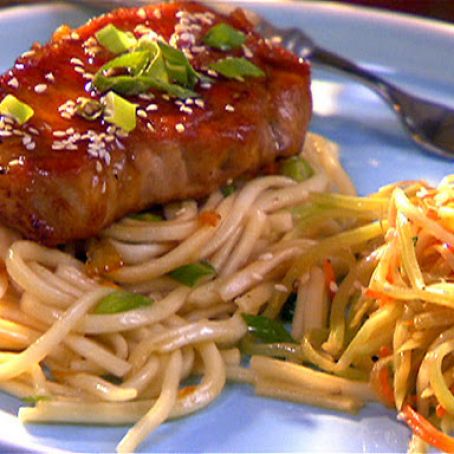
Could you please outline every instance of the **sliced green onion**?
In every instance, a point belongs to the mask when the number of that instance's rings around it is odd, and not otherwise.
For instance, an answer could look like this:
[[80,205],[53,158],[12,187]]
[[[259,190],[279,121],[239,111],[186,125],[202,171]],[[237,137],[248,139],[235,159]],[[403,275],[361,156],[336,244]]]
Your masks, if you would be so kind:
[[169,45],[162,42],[158,42],[159,47],[163,55],[168,75],[170,80],[184,87],[192,89],[196,83],[199,77],[198,73],[194,69],[189,62],[185,54],[181,51]]
[[234,184],[233,183],[224,186],[220,189],[223,196],[226,197],[230,196],[232,194],[236,191],[236,188]]
[[161,48],[156,42],[141,42],[139,50],[123,55],[112,60],[102,67],[96,74],[93,81],[94,86],[101,92],[105,92],[110,90],[123,95],[135,95],[146,92],[152,88],[165,92],[172,96],[185,99],[191,97],[196,97],[197,93],[185,87],[170,82],[168,71]]
[[127,132],[134,130],[136,126],[136,111],[137,105],[130,102],[120,96],[112,91],[103,98],[105,105],[104,119],[108,122],[114,124]]
[[34,114],[34,110],[27,104],[22,102],[13,95],[9,94],[0,102],[0,114],[6,116],[13,118],[19,125],[26,123]]
[[28,403],[34,404],[41,401],[46,401],[51,400],[49,395],[32,395],[30,396],[26,396],[22,398],[23,402]]
[[130,214],[128,217],[131,219],[149,222],[159,222],[163,220],[164,219],[160,216],[153,213],[147,212],[141,212],[143,213],[138,213]]
[[210,67],[216,71],[220,74],[227,78],[243,80],[244,77],[264,77],[265,73],[258,67],[245,58],[228,57],[211,64]]
[[297,156],[293,156],[281,162],[280,167],[280,173],[285,176],[287,176],[298,182],[302,182],[314,175],[314,171],[310,165],[303,157]]
[[104,107],[99,101],[88,98],[82,97],[78,99],[76,107],[76,113],[80,116],[88,120],[94,120],[100,117],[104,111]]
[[257,338],[266,343],[273,343],[284,342],[297,343],[287,331],[282,323],[264,316],[247,314],[242,314],[243,318],[247,325],[249,333],[253,334]]
[[95,34],[96,38],[100,44],[113,53],[118,54],[124,53],[134,47],[137,43],[137,41],[133,34],[129,32],[125,32],[120,30],[112,24],[109,24],[100,30]]
[[219,49],[225,51],[233,49],[239,47],[244,43],[246,38],[244,33],[236,29],[225,23],[221,23],[214,26],[208,31],[203,40],[204,43],[213,48]]
[[205,261],[194,263],[182,266],[169,273],[170,277],[189,287],[195,286],[199,280],[205,277],[212,276],[216,275],[216,270],[214,268],[209,262]]
[[94,310],[94,313],[99,314],[111,314],[123,312],[151,305],[154,301],[150,298],[139,294],[125,291],[116,291],[103,298],[97,305]]

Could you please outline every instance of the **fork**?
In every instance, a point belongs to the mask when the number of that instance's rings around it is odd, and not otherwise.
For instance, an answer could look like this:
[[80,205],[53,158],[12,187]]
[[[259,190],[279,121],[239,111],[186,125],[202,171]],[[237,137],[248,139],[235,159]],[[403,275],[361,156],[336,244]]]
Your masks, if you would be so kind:
[[[307,35],[298,28],[278,28],[257,14],[251,11],[247,11],[248,16],[254,24],[257,30],[266,38],[279,38],[284,46],[299,56],[306,59],[315,65],[321,65],[327,68],[336,70],[353,77],[364,83],[376,92],[389,104],[401,121],[403,125],[414,141],[428,152],[447,158],[454,159],[454,109],[433,102],[411,94],[354,63],[328,50],[321,48]],[[66,0],[70,3],[95,7],[108,8],[124,6],[136,6],[157,2],[157,0]],[[218,9],[227,12],[232,9],[232,4],[216,2],[205,2]],[[39,3],[43,0],[26,0],[26,4]],[[8,4],[21,3],[16,0],[3,0]]]

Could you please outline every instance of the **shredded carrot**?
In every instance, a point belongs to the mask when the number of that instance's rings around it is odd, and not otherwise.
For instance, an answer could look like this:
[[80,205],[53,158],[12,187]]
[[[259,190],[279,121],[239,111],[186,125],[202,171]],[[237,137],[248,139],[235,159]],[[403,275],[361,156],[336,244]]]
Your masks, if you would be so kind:
[[439,218],[438,214],[436,210],[432,208],[429,208],[426,213],[427,217],[430,219],[434,220],[438,220]]
[[380,389],[379,390],[384,402],[390,407],[394,407],[395,405],[394,395],[394,391],[391,385],[390,380],[389,368],[386,366],[380,369],[379,374]]
[[367,288],[365,291],[364,295],[368,298],[377,300],[380,306],[391,303],[393,301],[390,297],[379,291],[373,289]]
[[386,345],[384,345],[380,347],[378,354],[380,358],[383,358],[391,355],[392,353],[392,351],[390,347]]
[[181,398],[182,398],[186,397],[191,394],[196,390],[196,386],[190,385],[192,386],[188,386],[184,387],[178,391],[178,397]]
[[439,404],[436,407],[436,414],[439,418],[443,418],[446,415],[447,411],[444,407]]
[[220,214],[214,211],[208,211],[201,213],[199,216],[199,222],[203,225],[209,225],[214,227],[217,226],[221,218]]
[[445,452],[454,453],[454,438],[447,435],[436,428],[426,419],[409,405],[407,403],[403,409],[401,414],[408,426],[412,429],[413,433],[429,444],[438,449]]
[[325,283],[331,300],[332,299],[333,299],[337,291],[336,275],[332,264],[330,260],[326,259],[323,263],[323,267],[325,279]]

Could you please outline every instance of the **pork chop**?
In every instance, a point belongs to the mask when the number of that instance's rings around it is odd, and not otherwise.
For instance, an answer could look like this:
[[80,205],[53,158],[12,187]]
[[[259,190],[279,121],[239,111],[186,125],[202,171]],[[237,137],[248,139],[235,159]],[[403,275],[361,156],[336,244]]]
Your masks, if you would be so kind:
[[[3,223],[18,230],[27,238],[51,245],[92,236],[122,216],[145,209],[154,204],[189,198],[201,198],[231,179],[247,172],[252,173],[279,158],[295,154],[301,150],[311,113],[310,72],[309,65],[286,50],[257,35],[241,10],[236,10],[227,17],[192,1],[118,10],[96,18],[75,30],[63,26],[56,31],[52,40],[44,45],[37,44],[17,60],[13,68],[0,77],[0,102],[9,94],[33,109],[33,116],[24,123],[7,114],[0,117],[0,218]],[[111,23],[121,32],[130,32],[136,41],[145,36],[151,36],[183,51],[197,78],[190,95],[175,96],[164,89],[153,87],[134,94],[120,94],[123,99],[136,105],[136,127],[128,132],[102,115],[84,116],[88,100],[94,101],[95,111],[107,94],[95,85],[93,79],[103,65],[120,56],[99,42],[98,33]],[[227,24],[244,36],[244,42],[226,50],[207,44],[206,35],[218,24]],[[261,75],[230,76],[211,69],[210,65],[230,57],[252,63]]]

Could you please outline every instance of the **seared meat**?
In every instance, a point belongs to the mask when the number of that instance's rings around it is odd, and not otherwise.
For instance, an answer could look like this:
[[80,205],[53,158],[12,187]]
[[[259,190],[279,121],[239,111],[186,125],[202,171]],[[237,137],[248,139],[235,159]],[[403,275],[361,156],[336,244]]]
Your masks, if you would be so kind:
[[[197,3],[185,2],[132,9],[121,9],[92,20],[75,31],[64,26],[56,32],[52,41],[44,46],[35,45],[32,51],[20,57],[13,68],[0,78],[0,100],[10,93],[34,109],[34,116],[21,127],[5,117],[0,117],[0,218],[3,223],[18,230],[26,237],[51,245],[92,236],[117,219],[129,213],[142,210],[153,204],[206,195],[229,180],[247,172],[251,173],[283,156],[300,152],[311,113],[309,66],[290,53],[256,35],[242,11],[237,10],[228,17],[222,16]],[[167,41],[190,54],[190,62],[195,69],[212,77],[212,82],[198,82],[194,89],[200,98],[178,100],[156,90],[126,99],[138,105],[136,128],[128,134],[100,118],[89,120],[74,114],[74,105],[81,96],[98,100],[103,95],[94,89],[91,80],[99,68],[115,56],[96,42],[95,33],[110,23],[139,37],[152,30]],[[265,77],[246,78],[242,80],[228,79],[206,71],[208,64],[230,55],[247,58],[265,73]],[[245,45],[228,51],[215,50],[203,44],[203,38],[209,29],[222,21],[246,34]]]

